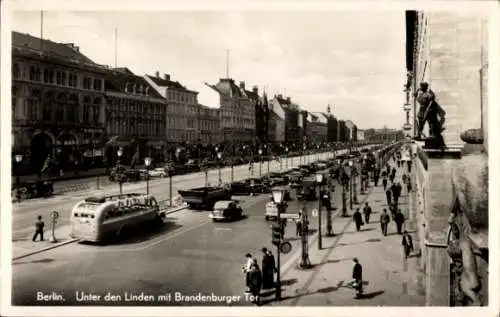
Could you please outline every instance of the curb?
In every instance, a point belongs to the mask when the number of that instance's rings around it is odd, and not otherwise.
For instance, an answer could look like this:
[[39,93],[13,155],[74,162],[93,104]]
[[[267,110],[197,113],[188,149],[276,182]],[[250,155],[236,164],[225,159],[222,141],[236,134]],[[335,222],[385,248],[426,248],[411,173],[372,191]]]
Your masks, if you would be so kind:
[[[12,257],[12,261],[14,261],[27,257],[47,251],[53,249],[69,244],[79,241],[79,239],[74,238],[58,243],[54,243],[54,244],[44,248],[26,253],[16,257]],[[187,206],[181,206],[165,212],[165,215],[171,214],[188,208]]]

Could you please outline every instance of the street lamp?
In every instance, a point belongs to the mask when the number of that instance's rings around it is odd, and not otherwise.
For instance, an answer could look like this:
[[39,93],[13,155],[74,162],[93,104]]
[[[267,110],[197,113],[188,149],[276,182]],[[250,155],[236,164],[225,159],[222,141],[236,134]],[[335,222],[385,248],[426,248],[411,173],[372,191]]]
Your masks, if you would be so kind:
[[[121,170],[121,158],[123,154],[123,149],[120,147],[117,151],[118,160],[117,161],[117,171],[120,170]],[[119,184],[120,196],[123,192],[122,190],[123,180],[123,173],[120,173],[119,180]],[[116,173],[115,174],[116,176]]]
[[20,170],[19,166],[23,158],[24,157],[20,154],[16,154],[18,155],[15,155],[15,159],[16,163],[17,163],[15,168],[16,178],[16,194],[18,202],[21,202],[20,182],[20,178],[19,173],[20,175],[19,168]]
[[152,161],[153,160],[149,157],[147,157],[144,159],[144,163],[146,167],[146,171],[147,173],[146,178],[147,184],[146,191],[146,195],[149,195],[149,177],[150,179],[149,171],[149,167]]
[[[342,189],[342,215],[343,217],[347,217],[346,199],[346,195],[345,190],[348,183],[347,177],[348,177],[345,170],[345,166],[341,165],[341,167],[340,174],[341,172],[340,178]],[[337,162],[340,166],[340,160],[337,160]]]
[[285,163],[286,165],[285,170],[288,170],[288,156],[289,148],[287,147],[285,147],[285,154],[286,158]]
[[319,154],[320,146],[321,145],[317,145],[317,154],[316,152],[317,156],[316,154],[317,158],[316,161],[319,161],[320,157],[320,152]]
[[318,186],[319,190],[319,197],[318,218],[318,250],[322,249],[322,198],[322,194],[323,174],[321,173],[316,173],[316,182]]
[[350,173],[350,208],[352,211],[353,207],[353,194],[352,190],[353,184],[353,162],[351,161],[349,161]]
[[272,154],[271,147],[266,145],[263,147],[265,147],[267,156],[267,173],[269,176],[270,169],[270,165],[271,155],[269,154]]
[[[281,210],[285,207],[284,203],[284,199],[285,191],[283,188],[277,187],[272,189],[272,195],[273,199],[277,206],[277,225],[275,228],[279,226],[281,230]],[[275,293],[276,295],[276,299],[279,300],[281,299],[281,284],[280,273],[281,269],[280,264],[280,252],[281,240],[276,244],[277,248],[277,277]]]
[[259,156],[259,177],[261,177],[262,163],[262,155],[263,151],[262,148],[259,148],[258,152]]
[[222,152],[217,152],[217,157],[219,162],[218,167],[219,167],[218,170],[218,186],[220,187],[222,183],[221,174],[221,166]]

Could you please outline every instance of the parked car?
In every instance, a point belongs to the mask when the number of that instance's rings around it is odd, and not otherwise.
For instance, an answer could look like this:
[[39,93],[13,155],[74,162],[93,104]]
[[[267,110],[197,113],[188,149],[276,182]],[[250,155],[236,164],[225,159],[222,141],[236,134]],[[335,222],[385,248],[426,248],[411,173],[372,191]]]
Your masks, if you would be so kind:
[[251,189],[252,193],[263,193],[268,192],[268,189],[262,179],[258,178],[251,178],[247,180]]
[[243,180],[244,181],[236,181],[230,184],[230,188],[232,196],[233,195],[239,195],[237,194],[250,195],[252,192],[252,188],[250,187],[250,183],[247,179],[247,181]]
[[122,182],[126,182],[133,181],[135,182],[140,180],[144,178],[144,172],[140,172],[142,171],[138,169],[126,169],[122,167],[118,168],[117,168],[111,172],[109,177],[110,181]]
[[219,220],[230,220],[232,221],[236,219],[240,219],[244,217],[244,212],[239,203],[233,200],[223,200],[221,201],[217,201],[214,206],[213,210],[209,214],[209,218],[215,222]]
[[53,187],[54,181],[46,179],[47,180],[41,180],[20,182],[18,185],[18,189],[14,184],[12,187],[12,193],[15,197],[19,193],[21,199],[29,199],[43,197],[48,197],[53,195]]
[[155,177],[163,178],[167,176],[167,174],[165,170],[165,168],[155,168],[148,171],[148,173],[150,178],[157,178]]
[[200,187],[187,190],[179,190],[178,192],[182,197],[184,201],[188,204],[190,208],[197,208],[202,207],[206,210],[212,210],[217,201],[226,200],[231,200],[231,191],[225,188],[215,187]]

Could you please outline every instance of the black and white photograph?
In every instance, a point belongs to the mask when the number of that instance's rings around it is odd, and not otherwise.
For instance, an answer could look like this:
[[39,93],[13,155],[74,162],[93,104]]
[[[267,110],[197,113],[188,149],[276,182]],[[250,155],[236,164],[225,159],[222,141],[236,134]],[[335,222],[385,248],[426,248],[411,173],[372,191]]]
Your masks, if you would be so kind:
[[151,316],[193,314],[207,305],[212,315],[325,315],[379,314],[373,308],[394,308],[394,316],[418,309],[421,315],[436,316],[439,308],[450,314],[475,306],[475,316],[498,312],[498,271],[489,266],[498,267],[498,234],[489,235],[489,221],[498,221],[489,208],[498,208],[498,197],[489,197],[490,190],[498,192],[498,166],[490,174],[488,161],[498,159],[496,138],[498,110],[498,16],[500,5],[492,1],[455,1],[418,7],[396,1],[229,1],[108,1],[55,1],[2,1],[1,49],[2,307],[1,315],[88,316],[100,315]]

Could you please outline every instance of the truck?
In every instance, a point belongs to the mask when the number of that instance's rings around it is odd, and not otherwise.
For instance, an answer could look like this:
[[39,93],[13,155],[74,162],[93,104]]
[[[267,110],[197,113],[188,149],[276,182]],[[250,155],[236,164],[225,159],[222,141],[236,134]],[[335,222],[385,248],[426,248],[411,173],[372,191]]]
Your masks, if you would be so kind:
[[186,190],[179,190],[178,193],[188,205],[191,208],[195,209],[212,210],[216,202],[222,200],[231,200],[231,193],[230,189],[226,188],[218,187],[199,187]]

